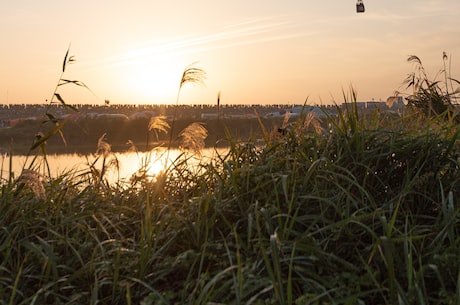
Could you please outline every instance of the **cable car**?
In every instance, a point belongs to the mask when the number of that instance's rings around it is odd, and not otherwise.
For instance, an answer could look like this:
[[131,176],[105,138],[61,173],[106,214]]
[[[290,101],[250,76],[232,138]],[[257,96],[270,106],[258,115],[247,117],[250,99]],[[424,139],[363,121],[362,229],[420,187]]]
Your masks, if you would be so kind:
[[363,0],[357,0],[356,7],[357,13],[363,13],[365,12],[365,8],[364,5]]

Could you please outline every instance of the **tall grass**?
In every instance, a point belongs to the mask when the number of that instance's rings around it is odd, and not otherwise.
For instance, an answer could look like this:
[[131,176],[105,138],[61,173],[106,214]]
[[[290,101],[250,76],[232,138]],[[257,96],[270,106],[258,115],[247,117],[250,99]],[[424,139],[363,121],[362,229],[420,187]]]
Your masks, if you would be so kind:
[[[337,114],[321,121],[304,112],[296,121],[285,120],[282,133],[270,133],[260,122],[265,134],[265,145],[240,144],[230,139],[227,153],[217,153],[215,158],[192,165],[193,155],[186,151],[155,177],[146,176],[142,168],[134,180],[108,183],[103,172],[111,161],[110,146],[102,135],[98,144],[98,157],[105,160],[99,168],[91,161],[87,170],[66,172],[54,177],[33,175],[19,179],[2,179],[0,199],[0,304],[330,304],[460,304],[460,211],[457,198],[460,191],[459,160],[459,126],[441,116],[422,119],[415,113],[393,118],[384,113],[361,114],[355,103],[356,94],[353,90],[343,109],[337,106]],[[182,134],[190,145],[199,148],[206,131],[195,126],[196,135],[185,130]],[[155,126],[152,121],[149,131],[167,132],[168,127],[160,122]]]
[[[451,64],[449,59],[445,52],[443,52],[443,66],[433,78],[430,78],[421,60],[418,56],[412,55],[408,57],[407,61],[415,65],[415,72],[410,73],[404,81],[408,88],[412,88],[412,93],[406,98],[408,102],[408,106],[416,109],[425,116],[432,117],[438,117],[443,116],[452,120],[458,124],[460,120],[457,107],[460,90],[460,82],[451,76]],[[447,61],[449,61],[449,65],[447,66]]]
[[[59,92],[60,87],[66,85],[75,85],[86,89],[92,92],[90,88],[84,83],[78,80],[73,80],[65,78],[64,75],[69,65],[74,63],[76,60],[74,56],[70,55],[70,44],[63,59],[63,60],[61,73],[52,94],[44,113],[43,118],[42,125],[40,129],[33,138],[33,141],[27,153],[27,157],[32,157],[24,165],[24,169],[28,171],[26,175],[35,172],[34,174],[39,175],[41,171],[45,175],[51,175],[47,157],[46,145],[48,140],[57,134],[60,136],[64,145],[68,145],[67,144],[63,131],[63,127],[72,119],[69,117],[61,117],[51,112],[51,105],[56,104],[61,105],[63,110],[67,112],[70,111],[75,112],[79,111],[75,107],[70,104],[66,103],[64,99]],[[13,150],[14,146],[10,149]]]

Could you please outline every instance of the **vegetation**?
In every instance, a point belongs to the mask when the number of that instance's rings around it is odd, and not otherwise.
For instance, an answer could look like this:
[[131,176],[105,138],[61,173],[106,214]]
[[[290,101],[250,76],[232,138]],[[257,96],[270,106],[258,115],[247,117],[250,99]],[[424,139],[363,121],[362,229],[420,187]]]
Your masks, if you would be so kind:
[[[110,146],[102,136],[98,144],[99,158],[105,158],[101,169],[90,163],[86,171],[66,172],[56,177],[41,175],[35,168],[41,164],[33,163],[17,177],[11,172],[2,180],[0,198],[0,304],[384,304],[460,304],[460,210],[458,200],[460,189],[460,164],[459,127],[450,116],[439,115],[422,119],[417,112],[394,118],[378,111],[368,116],[358,112],[355,103],[350,102],[344,110],[322,122],[307,112],[291,124],[287,120],[274,132],[260,122],[265,145],[240,144],[228,134],[229,150],[208,162],[192,166],[193,150],[187,150],[160,174],[153,177],[142,167],[129,183],[109,183],[104,176],[105,167],[112,165]],[[196,133],[189,129],[182,134],[190,148],[207,134],[201,125],[195,125]],[[168,127],[160,119],[151,123],[148,132],[167,133]]]
[[[451,64],[447,65],[448,57],[444,51],[443,56],[443,68],[437,74],[433,81],[429,78],[420,58],[414,55],[408,57],[408,61],[415,64],[416,71],[408,75],[404,82],[408,88],[412,88],[412,94],[406,98],[408,106],[417,110],[425,116],[434,117],[442,115],[448,117],[452,117],[458,123],[460,123],[460,118],[456,107],[460,91],[460,86],[456,90],[453,85],[460,85],[459,81],[451,77],[450,68]],[[442,80],[437,79],[442,77]]]

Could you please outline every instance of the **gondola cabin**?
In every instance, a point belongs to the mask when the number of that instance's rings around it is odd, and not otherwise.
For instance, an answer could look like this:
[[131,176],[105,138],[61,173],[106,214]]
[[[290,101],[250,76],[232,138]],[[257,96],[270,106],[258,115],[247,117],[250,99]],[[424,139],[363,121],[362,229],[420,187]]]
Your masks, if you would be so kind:
[[364,4],[362,0],[357,0],[356,7],[357,14],[358,13],[364,13],[365,11],[365,9]]

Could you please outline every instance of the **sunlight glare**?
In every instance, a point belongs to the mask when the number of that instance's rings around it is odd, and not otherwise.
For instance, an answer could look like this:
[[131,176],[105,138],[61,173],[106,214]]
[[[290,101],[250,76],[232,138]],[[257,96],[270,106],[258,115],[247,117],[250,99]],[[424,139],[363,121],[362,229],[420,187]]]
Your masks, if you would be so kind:
[[154,159],[150,160],[147,173],[148,173],[148,176],[155,177],[161,172],[165,170],[165,160],[162,160],[165,158],[157,158],[155,157]]
[[[168,103],[173,102],[178,89],[183,68],[178,65],[171,57],[163,54],[157,54],[149,56],[140,55],[134,58],[134,54],[125,54],[128,59],[123,63],[123,78],[121,82],[125,88],[131,91],[133,97],[146,98],[150,99],[154,102],[159,103]],[[152,60],[151,56],[157,57]]]
[[176,74],[171,72],[167,65],[161,66],[137,64],[129,68],[125,80],[126,86],[132,90],[133,96],[139,96],[158,99],[174,98],[174,91],[177,89],[180,78]]

